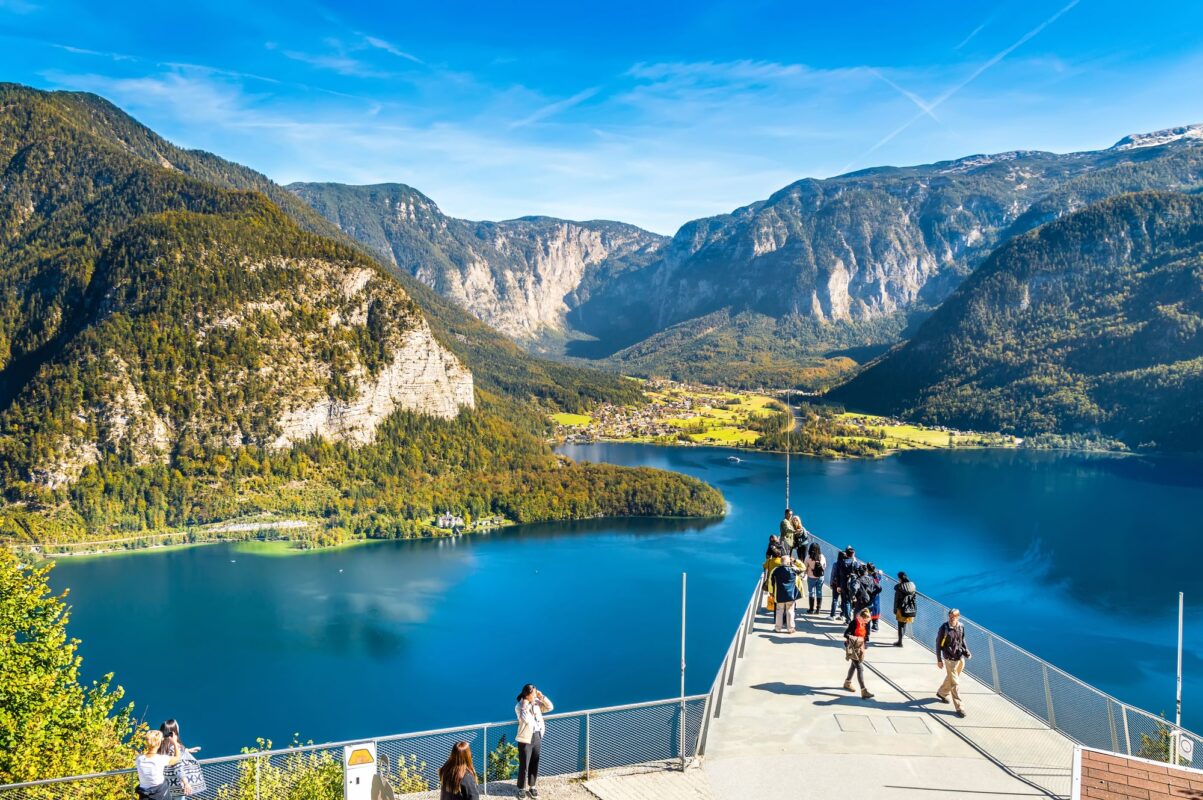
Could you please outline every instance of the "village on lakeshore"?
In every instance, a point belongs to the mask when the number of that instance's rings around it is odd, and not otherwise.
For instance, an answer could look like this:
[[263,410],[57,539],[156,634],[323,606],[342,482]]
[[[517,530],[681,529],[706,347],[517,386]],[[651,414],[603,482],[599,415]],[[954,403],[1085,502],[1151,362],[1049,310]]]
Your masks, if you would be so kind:
[[[610,441],[681,445],[703,445],[771,449],[762,438],[765,419],[785,412],[787,399],[793,406],[814,396],[804,392],[787,393],[781,389],[751,392],[653,377],[644,383],[646,403],[639,405],[600,404],[588,414],[559,413],[551,415],[555,440],[561,443],[583,443]],[[851,412],[838,408],[804,405],[800,413],[797,409],[790,431],[805,430],[814,418],[824,416],[838,437],[851,441],[859,440],[884,443],[883,453],[895,450],[964,447],[1021,447],[1024,439],[1001,434],[964,431],[944,426],[922,426],[889,417]]]

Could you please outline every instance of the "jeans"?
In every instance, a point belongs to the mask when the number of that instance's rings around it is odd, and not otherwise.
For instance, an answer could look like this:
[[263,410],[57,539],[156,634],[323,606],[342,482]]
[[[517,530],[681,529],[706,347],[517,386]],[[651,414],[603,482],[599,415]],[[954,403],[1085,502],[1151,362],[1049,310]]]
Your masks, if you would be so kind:
[[817,578],[807,577],[807,590],[808,598],[815,599],[821,599],[822,595],[822,587],[823,583],[822,578]]
[[839,592],[836,586],[832,585],[832,596],[830,618],[834,618],[836,614],[837,605],[839,601]]
[[865,683],[863,675],[863,662],[854,660],[850,662],[848,672],[846,678],[846,682],[851,682],[854,674],[856,675],[860,687],[863,691],[865,688]]
[[521,790],[527,787],[529,778],[529,786],[533,788],[537,779],[540,755],[542,734],[536,731],[532,735],[532,741],[528,743],[517,743],[519,755],[519,764],[517,780],[517,788]]

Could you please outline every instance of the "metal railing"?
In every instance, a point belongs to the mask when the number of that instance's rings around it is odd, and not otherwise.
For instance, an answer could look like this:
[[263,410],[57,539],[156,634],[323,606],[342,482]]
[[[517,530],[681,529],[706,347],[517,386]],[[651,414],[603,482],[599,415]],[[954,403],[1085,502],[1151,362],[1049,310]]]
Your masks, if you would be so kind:
[[[586,777],[593,771],[654,762],[668,762],[696,755],[709,695],[695,695],[682,698],[546,715],[547,733],[541,745],[540,777]],[[358,740],[248,752],[235,756],[199,760],[206,788],[188,795],[197,800],[339,800],[343,795],[343,746],[364,741]],[[437,796],[439,770],[457,741],[469,741],[484,794],[513,779],[516,772],[516,721],[489,723],[375,738],[379,772],[398,796],[431,792]],[[0,786],[0,800],[104,800],[133,798],[136,779],[133,768]]]
[[[1089,685],[963,616],[967,641],[974,657],[966,661],[964,671],[1052,729],[1078,744],[1097,749],[1167,762],[1172,762],[1172,742],[1175,735],[1191,742],[1196,753],[1203,738],[1189,731],[1176,731],[1171,722],[1118,700]],[[917,597],[917,614],[906,632],[919,644],[934,653],[935,638],[950,608],[921,593]],[[882,580],[882,623],[894,628],[893,607],[893,589],[898,581],[887,573]],[[826,584],[840,552],[835,546],[811,534],[809,539],[819,544],[828,564]]]
[[697,740],[695,755],[704,755],[711,719],[720,717],[726,687],[733,685],[737,661],[744,657],[747,636],[751,633],[760,603],[764,578],[763,574],[757,580],[756,587],[744,611],[738,626],[721,663],[709,693],[705,697],[702,728]]

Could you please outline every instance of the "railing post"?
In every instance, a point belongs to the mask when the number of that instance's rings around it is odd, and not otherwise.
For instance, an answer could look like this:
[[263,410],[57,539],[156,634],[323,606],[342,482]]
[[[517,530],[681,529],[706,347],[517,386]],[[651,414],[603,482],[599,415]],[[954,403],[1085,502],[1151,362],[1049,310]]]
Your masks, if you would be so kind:
[[489,796],[488,788],[489,780],[489,760],[488,737],[488,724],[483,725],[483,740],[482,747],[483,751],[484,771],[483,791],[485,796]]
[[585,713],[585,743],[584,756],[585,776],[587,780],[590,776],[591,765],[590,758],[591,732],[591,716],[589,712]]
[[987,639],[993,686],[996,693],[1002,695],[995,651],[994,635],[990,632]]
[[1044,688],[1047,710],[1047,716],[1050,725],[1055,731],[1056,727],[1055,715],[1048,673],[1048,664],[1042,662],[1042,667]]
[[262,767],[262,755],[256,756],[255,771],[255,800],[260,800],[260,775]]
[[748,633],[751,629],[751,622],[754,618],[754,613],[750,605],[745,611],[744,619],[748,620],[749,624],[743,625],[744,620],[741,621],[740,643],[737,656],[740,658],[744,657]]
[[1119,753],[1118,744],[1117,733],[1113,710],[1112,703],[1109,699],[1107,702],[1107,713],[1112,746],[1112,752]]
[[727,684],[729,686],[733,685],[736,662],[737,649],[734,642],[730,650],[729,666]]
[[717,684],[717,694],[713,716],[716,718],[720,717],[723,696],[725,684],[725,675],[727,664],[725,658],[720,668]]
[[1122,717],[1125,741],[1126,752],[1128,756],[1132,756],[1131,747],[1131,741],[1128,720],[1127,707],[1126,705],[1122,707]]

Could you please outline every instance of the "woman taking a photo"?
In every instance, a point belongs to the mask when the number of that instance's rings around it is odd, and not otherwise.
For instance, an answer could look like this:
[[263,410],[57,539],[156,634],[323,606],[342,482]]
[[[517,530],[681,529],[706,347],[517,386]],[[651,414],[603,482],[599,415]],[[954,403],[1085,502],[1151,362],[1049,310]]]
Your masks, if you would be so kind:
[[526,684],[518,696],[515,710],[518,721],[518,729],[515,739],[519,753],[519,763],[517,785],[519,798],[538,798],[538,792],[535,786],[537,779],[541,744],[545,728],[543,714],[553,710],[553,703],[532,684]]
[[461,740],[454,745],[446,762],[439,770],[440,788],[440,800],[479,800],[480,794],[469,743]]
[[163,743],[163,733],[157,730],[151,730],[146,733],[146,746],[143,752],[137,756],[135,765],[138,777],[137,796],[143,800],[170,800],[170,785],[166,779],[165,770],[179,762],[179,757],[160,754],[160,748]]

